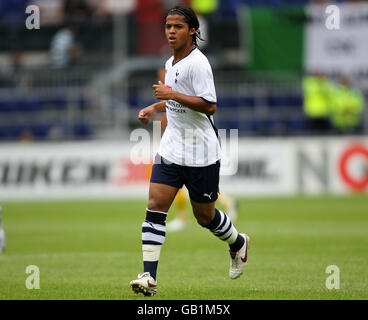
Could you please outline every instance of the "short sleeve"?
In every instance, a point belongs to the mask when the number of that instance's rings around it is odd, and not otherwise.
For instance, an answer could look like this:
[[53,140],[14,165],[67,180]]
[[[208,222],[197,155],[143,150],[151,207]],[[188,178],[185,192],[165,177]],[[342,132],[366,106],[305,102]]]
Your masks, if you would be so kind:
[[195,95],[202,98],[208,102],[217,103],[216,93],[215,88],[213,75],[211,67],[208,61],[204,61],[199,63],[193,64],[190,70],[191,74],[192,84]]

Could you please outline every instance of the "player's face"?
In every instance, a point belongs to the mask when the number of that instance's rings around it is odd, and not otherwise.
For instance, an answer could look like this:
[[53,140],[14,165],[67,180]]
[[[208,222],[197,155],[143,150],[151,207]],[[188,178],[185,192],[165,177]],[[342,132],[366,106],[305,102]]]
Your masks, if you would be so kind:
[[168,15],[166,19],[165,30],[166,37],[168,41],[170,47],[175,50],[179,50],[186,46],[191,45],[192,41],[192,37],[195,32],[194,28],[190,29],[186,21],[185,20],[184,16],[175,14],[176,15]]

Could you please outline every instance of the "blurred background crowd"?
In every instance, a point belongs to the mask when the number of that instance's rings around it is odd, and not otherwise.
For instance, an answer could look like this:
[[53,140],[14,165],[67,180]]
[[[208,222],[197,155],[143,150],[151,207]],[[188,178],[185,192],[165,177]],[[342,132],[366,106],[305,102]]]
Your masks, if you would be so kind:
[[[218,97],[218,111],[215,118],[217,126],[224,129],[237,128],[241,136],[290,136],[315,135],[367,134],[368,128],[366,108],[368,69],[364,62],[356,68],[354,56],[359,50],[364,57],[365,51],[356,44],[337,38],[329,43],[325,53],[319,53],[318,37],[324,32],[327,37],[336,35],[313,16],[313,11],[324,17],[326,5],[334,4],[356,16],[356,11],[365,12],[365,1],[248,0],[0,0],[0,141],[58,141],[88,139],[126,139],[133,128],[138,127],[137,110],[154,102],[151,86],[157,79],[157,71],[170,55],[164,35],[164,18],[166,10],[177,4],[190,5],[200,17],[201,31],[205,41],[199,45],[209,58],[213,66]],[[34,4],[40,9],[40,29],[26,29],[25,22],[28,16],[25,8]],[[368,29],[362,20],[356,30],[363,36]],[[340,54],[344,60],[335,59],[337,64],[328,65],[334,58],[328,51]],[[308,10],[316,5],[318,11]]]

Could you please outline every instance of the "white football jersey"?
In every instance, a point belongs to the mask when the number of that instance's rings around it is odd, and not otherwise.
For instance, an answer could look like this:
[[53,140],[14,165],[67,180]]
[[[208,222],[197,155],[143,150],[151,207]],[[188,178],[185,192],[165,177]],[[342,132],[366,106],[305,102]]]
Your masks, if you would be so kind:
[[[166,104],[166,111],[168,123],[160,144],[158,152],[162,157],[173,163],[184,166],[201,167],[211,165],[220,159],[220,143],[218,137],[217,130],[214,125],[213,117],[200,112],[195,111],[173,100],[168,100]],[[207,58],[197,47],[191,51],[189,55],[173,64],[173,56],[166,62],[165,69],[165,85],[170,86],[173,90],[186,95],[200,97],[209,102],[213,103],[217,102],[216,94],[212,70]]]

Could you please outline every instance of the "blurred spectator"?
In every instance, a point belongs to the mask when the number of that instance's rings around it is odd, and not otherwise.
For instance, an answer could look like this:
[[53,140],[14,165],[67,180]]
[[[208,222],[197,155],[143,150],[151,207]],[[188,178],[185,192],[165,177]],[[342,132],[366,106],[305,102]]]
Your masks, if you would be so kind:
[[334,128],[340,133],[351,133],[355,132],[359,125],[361,121],[362,112],[364,108],[364,98],[362,93],[356,88],[351,87],[350,79],[346,76],[342,75],[340,78],[339,84],[334,87],[333,96],[333,101],[331,111],[331,120]]
[[331,102],[332,84],[325,76],[324,74],[318,72],[314,74],[304,77],[303,82],[303,95],[304,111],[308,119],[308,128],[310,133],[321,134],[325,134],[330,128],[329,115]]
[[52,68],[63,68],[67,67],[71,65],[81,56],[82,50],[81,46],[75,42],[75,35],[77,31],[77,25],[69,23],[63,28],[58,31],[53,37],[51,41],[50,56],[51,54],[51,64]]

